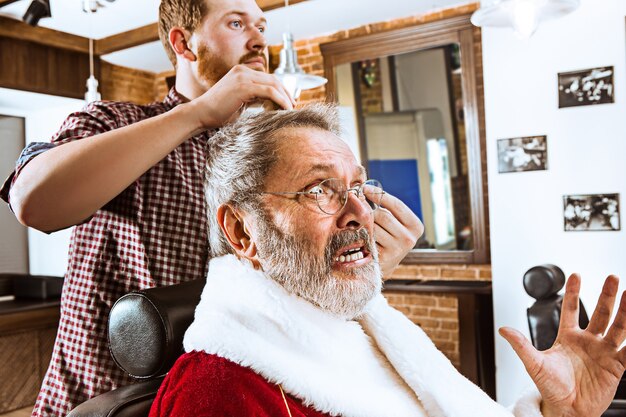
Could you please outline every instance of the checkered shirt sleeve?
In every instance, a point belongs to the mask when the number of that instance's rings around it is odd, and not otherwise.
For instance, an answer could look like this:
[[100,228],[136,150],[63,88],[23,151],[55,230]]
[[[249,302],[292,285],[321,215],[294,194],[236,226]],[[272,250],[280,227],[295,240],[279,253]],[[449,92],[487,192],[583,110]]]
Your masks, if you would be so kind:
[[[203,279],[206,275],[209,249],[204,185],[207,145],[212,132],[205,132],[188,139],[82,224],[76,226],[72,232],[61,305],[61,316],[52,358],[33,412],[33,416],[63,416],[83,401],[132,381],[113,362],[108,351],[107,334],[107,319],[110,308],[119,297],[131,291],[174,284],[194,279]],[[70,115],[48,145],[33,145],[18,162],[12,181],[29,161],[51,148],[75,140],[88,140],[91,136],[135,123],[166,112],[182,101],[173,88],[164,102],[141,106],[130,103],[98,102]],[[7,196],[10,185],[2,188]]]

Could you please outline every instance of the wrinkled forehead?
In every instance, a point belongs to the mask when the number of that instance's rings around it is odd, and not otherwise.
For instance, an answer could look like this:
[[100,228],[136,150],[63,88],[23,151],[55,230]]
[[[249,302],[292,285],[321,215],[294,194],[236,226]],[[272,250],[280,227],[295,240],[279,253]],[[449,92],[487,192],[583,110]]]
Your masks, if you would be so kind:
[[254,21],[260,21],[265,22],[266,20],[265,15],[254,0],[205,0],[208,7],[207,19],[219,19],[230,14],[240,15],[248,18]]
[[332,132],[315,127],[298,127],[296,128],[285,128],[275,133],[277,156],[277,160],[268,176],[285,183],[298,183],[309,180],[332,178],[365,179],[365,170],[359,163],[347,144],[339,137]]

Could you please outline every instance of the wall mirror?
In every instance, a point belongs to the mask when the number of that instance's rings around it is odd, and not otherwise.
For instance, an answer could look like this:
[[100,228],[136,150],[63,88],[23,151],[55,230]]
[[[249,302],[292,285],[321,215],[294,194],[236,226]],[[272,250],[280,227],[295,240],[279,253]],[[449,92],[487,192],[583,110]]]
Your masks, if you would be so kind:
[[475,33],[467,15],[445,20],[321,45],[328,85],[326,98],[339,104],[345,130],[358,146],[359,157],[368,170],[369,176],[380,180],[387,191],[402,199],[425,224],[425,232],[404,263],[488,263],[488,244],[485,231],[486,213],[483,179],[485,165],[481,154],[484,144],[480,134],[483,125],[482,98],[478,98]]

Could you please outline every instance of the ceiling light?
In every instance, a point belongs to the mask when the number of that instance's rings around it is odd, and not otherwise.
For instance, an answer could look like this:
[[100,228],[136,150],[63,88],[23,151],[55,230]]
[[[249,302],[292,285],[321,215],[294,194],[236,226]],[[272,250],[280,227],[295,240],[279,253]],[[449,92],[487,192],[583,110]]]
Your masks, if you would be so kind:
[[534,33],[538,26],[543,21],[558,18],[566,15],[579,8],[580,0],[481,0],[481,7],[472,14],[471,21],[475,26],[486,27],[512,27],[519,36],[523,38],[528,38]]
[[[85,98],[86,104],[96,101],[101,101],[101,96],[98,90],[98,81],[94,75],[94,65],[93,36],[90,36],[89,41],[89,53],[90,75],[86,83],[87,90],[85,94]],[[89,14],[89,19],[93,21],[93,13],[97,10],[96,6],[94,11],[93,0],[83,0],[83,10]],[[93,30],[93,22],[89,22],[91,23],[91,27]]]
[[[273,73],[282,83],[294,99],[298,99],[300,95],[301,91],[318,87],[327,83],[327,79],[323,77],[305,73],[299,65],[297,58],[297,52],[293,46],[293,36],[288,29],[283,35],[283,47],[280,52],[279,66]],[[289,7],[289,1],[285,0],[285,8]]]
[[32,26],[36,26],[41,18],[51,17],[50,6],[49,0],[33,0],[29,6],[23,17],[23,21],[28,24]]
[[312,89],[323,85],[327,82],[326,78],[305,73],[299,65],[297,59],[297,52],[293,47],[293,37],[291,33],[285,32],[283,35],[283,48],[280,52],[280,59],[278,68],[274,71],[274,75],[279,78],[294,99],[298,98],[302,90]]

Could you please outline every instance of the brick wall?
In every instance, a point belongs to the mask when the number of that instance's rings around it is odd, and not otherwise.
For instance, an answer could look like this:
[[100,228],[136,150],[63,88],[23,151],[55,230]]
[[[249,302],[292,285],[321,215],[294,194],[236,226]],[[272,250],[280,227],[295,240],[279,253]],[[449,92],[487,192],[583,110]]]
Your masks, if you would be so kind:
[[406,315],[413,322],[420,326],[433,341],[439,350],[445,353],[455,367],[460,368],[459,329],[457,298],[453,295],[441,295],[429,293],[413,293],[393,291],[386,291],[385,296],[391,305]]

